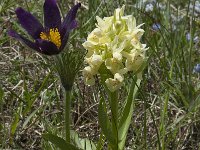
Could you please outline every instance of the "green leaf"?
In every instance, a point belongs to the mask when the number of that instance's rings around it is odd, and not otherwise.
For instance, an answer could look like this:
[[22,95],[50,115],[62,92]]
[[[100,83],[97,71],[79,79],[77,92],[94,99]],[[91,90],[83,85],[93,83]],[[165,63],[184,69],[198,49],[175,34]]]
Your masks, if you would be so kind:
[[71,130],[70,133],[71,137],[70,137],[72,141],[77,147],[81,148],[82,146],[80,142],[80,140],[77,133],[75,131]]
[[87,150],[96,150],[96,147],[94,143],[88,139],[86,138],[82,139],[78,137],[78,134],[74,131],[71,130],[71,134],[70,132],[71,136],[71,138],[76,146],[82,149]]
[[[29,94],[28,95],[26,91],[26,93],[24,96],[25,96],[27,100],[26,99],[27,105],[27,106],[23,112],[24,117],[30,110],[34,103],[35,103],[41,92],[45,87],[48,82],[49,78],[51,77],[52,71],[50,71],[46,77],[44,79],[41,85],[37,91],[37,93],[32,97],[34,98],[30,98],[33,96]],[[29,90],[25,90],[27,91]]]
[[169,90],[170,89],[174,92],[172,93],[176,93],[179,97],[180,96],[181,99],[179,100],[182,100],[183,104],[184,104],[185,108],[189,108],[189,104],[187,100],[182,91],[182,89],[181,89],[176,85],[175,84],[171,85],[169,83],[165,82],[164,81],[164,86],[165,84],[168,88],[169,86]]
[[14,120],[11,125],[11,135],[13,136],[15,134],[19,121],[19,116],[18,112],[15,112],[15,115]]
[[98,113],[99,123],[103,133],[111,145],[112,147],[116,147],[116,142],[117,144],[116,139],[118,137],[113,137],[113,134],[111,128],[111,124],[108,118],[107,113],[106,113],[104,108],[105,104],[103,98],[101,98],[99,104]]
[[31,113],[26,119],[23,124],[22,128],[23,130],[31,119],[41,107],[39,107]]
[[81,139],[81,142],[80,140],[82,147],[82,149],[87,150],[96,150],[96,147],[93,142],[85,138],[86,139]]
[[44,139],[49,141],[62,150],[82,150],[80,149],[69,143],[68,143],[62,138],[52,134],[43,134],[42,136]]
[[97,144],[96,149],[97,150],[102,150],[103,148],[103,146],[105,142],[104,138],[105,140],[105,138],[103,136],[102,132],[100,135],[100,137]]
[[132,116],[133,112],[133,104],[134,104],[133,102],[135,98],[139,86],[141,81],[139,78],[136,83],[133,81],[132,80],[132,84],[129,91],[128,97],[127,97],[125,106],[122,112],[122,116],[119,123],[119,133],[118,131],[119,136],[119,140],[120,142],[118,146],[119,146],[119,149],[124,149],[125,142],[129,126],[130,126]]
[[200,95],[198,95],[196,99],[190,103],[189,112],[194,112],[200,105]]

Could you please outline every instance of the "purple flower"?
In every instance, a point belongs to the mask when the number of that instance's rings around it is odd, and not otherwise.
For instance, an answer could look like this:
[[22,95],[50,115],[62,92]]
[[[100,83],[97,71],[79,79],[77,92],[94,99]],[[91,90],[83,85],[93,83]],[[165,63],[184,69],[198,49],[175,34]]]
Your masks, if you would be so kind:
[[194,66],[193,72],[200,73],[200,64],[196,64],[198,65]]
[[190,33],[187,33],[186,36],[187,41],[190,41],[191,37]]
[[152,25],[152,29],[156,31],[160,30],[161,29],[161,25],[159,23],[155,23]]
[[77,11],[81,4],[79,3],[70,9],[70,10],[63,20],[63,22],[61,22],[61,18],[59,10],[56,3],[56,0],[45,0],[44,7],[43,5],[44,13],[44,26],[30,13],[21,8],[17,8],[15,12],[16,12],[17,17],[21,25],[34,40],[34,42],[33,42],[19,34],[15,31],[13,30],[7,31],[10,36],[15,38],[22,42],[26,45],[34,50],[43,54],[50,55],[54,55],[60,53],[64,48],[67,43],[69,35],[69,32],[73,29],[77,27],[77,23],[75,19]]
[[152,12],[154,7],[153,4],[150,3],[146,5],[145,10],[147,12]]
[[[197,36],[196,35],[193,39],[194,44],[195,43],[198,43],[199,41],[199,37]],[[190,33],[187,33],[186,36],[186,40],[189,41],[190,41],[191,37]]]

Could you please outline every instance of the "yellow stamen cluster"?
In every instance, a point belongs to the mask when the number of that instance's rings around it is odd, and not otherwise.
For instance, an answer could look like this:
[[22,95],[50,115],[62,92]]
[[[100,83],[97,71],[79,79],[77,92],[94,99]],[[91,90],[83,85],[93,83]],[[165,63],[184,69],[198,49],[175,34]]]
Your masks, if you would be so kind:
[[59,32],[57,28],[52,28],[54,29],[50,29],[49,32],[50,33],[42,32],[40,33],[40,37],[41,39],[50,41],[56,45],[58,49],[59,47],[60,49],[61,43],[61,37]]

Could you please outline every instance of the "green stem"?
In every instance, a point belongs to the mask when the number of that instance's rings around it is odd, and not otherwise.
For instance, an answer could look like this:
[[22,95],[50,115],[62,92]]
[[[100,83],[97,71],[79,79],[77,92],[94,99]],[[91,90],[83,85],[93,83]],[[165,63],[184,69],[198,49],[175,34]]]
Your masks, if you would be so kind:
[[66,142],[70,143],[70,122],[71,124],[70,119],[70,115],[71,101],[71,90],[65,90],[65,115],[64,113],[65,117],[65,132]]
[[166,122],[166,118],[168,118],[167,115],[168,115],[167,112],[168,105],[169,99],[169,93],[167,92],[165,96],[164,109],[163,107],[161,118],[161,128],[162,142],[161,140],[162,144],[162,150],[165,150],[166,148],[165,141],[166,143],[165,139],[166,135],[166,125],[165,127]]
[[110,104],[112,116],[112,127],[113,133],[116,138],[116,149],[118,150],[118,141],[119,143],[118,138],[118,96],[117,92],[112,92],[114,93],[110,93]]

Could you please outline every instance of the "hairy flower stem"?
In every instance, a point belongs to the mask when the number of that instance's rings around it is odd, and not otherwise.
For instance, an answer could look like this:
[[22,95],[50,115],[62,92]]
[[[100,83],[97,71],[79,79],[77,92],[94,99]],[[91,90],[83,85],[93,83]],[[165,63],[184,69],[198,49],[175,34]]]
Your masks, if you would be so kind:
[[110,104],[112,116],[112,129],[114,136],[115,138],[116,136],[116,145],[115,149],[118,150],[118,141],[119,143],[118,138],[118,93],[116,92],[110,92]]
[[65,134],[66,142],[69,143],[70,143],[70,115],[71,101],[71,90],[65,90],[65,115],[64,113],[65,117]]

